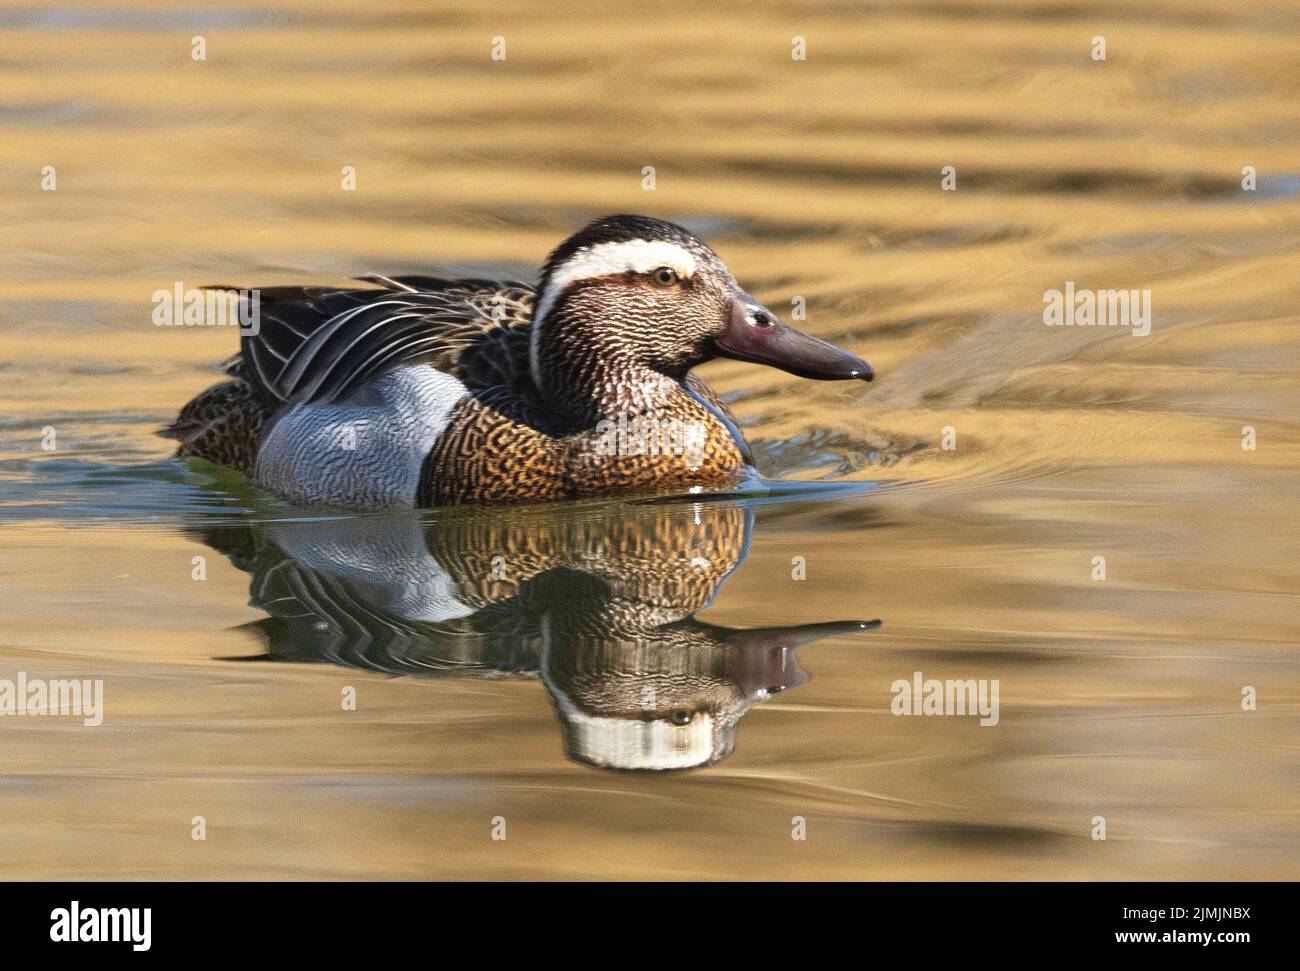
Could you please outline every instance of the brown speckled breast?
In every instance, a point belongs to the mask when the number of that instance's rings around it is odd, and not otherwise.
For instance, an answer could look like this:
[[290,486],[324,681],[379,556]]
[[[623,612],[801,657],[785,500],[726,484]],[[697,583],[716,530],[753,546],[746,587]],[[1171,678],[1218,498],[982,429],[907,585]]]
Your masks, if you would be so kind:
[[685,397],[670,418],[702,429],[702,449],[685,454],[661,450],[656,454],[617,454],[602,445],[610,440],[607,431],[591,430],[560,439],[514,421],[473,398],[467,398],[454,409],[447,429],[431,451],[422,470],[417,504],[424,507],[471,503],[547,502],[565,499],[682,489],[698,486],[724,488],[738,482],[748,471],[744,456],[730,429],[707,409]]

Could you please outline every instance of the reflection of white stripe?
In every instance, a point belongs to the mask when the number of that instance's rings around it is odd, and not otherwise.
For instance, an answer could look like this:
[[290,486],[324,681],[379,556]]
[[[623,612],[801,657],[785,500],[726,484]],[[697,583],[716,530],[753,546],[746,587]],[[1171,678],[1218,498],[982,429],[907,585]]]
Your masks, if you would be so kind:
[[664,241],[633,240],[605,243],[580,249],[553,272],[544,291],[539,294],[534,313],[530,345],[530,364],[535,385],[541,386],[538,362],[539,326],[566,288],[575,281],[628,272],[646,273],[663,266],[671,267],[681,278],[692,278],[696,269],[695,259],[686,248]]
[[550,677],[552,639],[550,617],[549,612],[540,619],[539,675],[567,729],[570,755],[582,761],[606,768],[657,770],[692,768],[703,764],[715,758],[713,715],[708,712],[697,712],[687,726],[675,726],[661,719],[644,721],[632,716],[622,717],[587,715]]
[[697,715],[687,726],[675,726],[663,720],[642,721],[632,717],[590,716],[573,705],[564,703],[560,704],[561,715],[570,727],[571,755],[585,762],[607,768],[650,770],[685,769],[699,766],[715,758],[713,739],[713,716],[707,712]]

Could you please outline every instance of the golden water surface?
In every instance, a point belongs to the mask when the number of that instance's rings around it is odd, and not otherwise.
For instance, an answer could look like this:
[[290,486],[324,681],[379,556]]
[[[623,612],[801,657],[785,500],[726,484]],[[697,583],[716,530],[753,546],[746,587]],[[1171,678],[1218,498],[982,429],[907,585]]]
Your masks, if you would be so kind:
[[[17,878],[538,878],[1085,879],[1300,878],[1300,518],[1300,313],[1300,5],[1272,0],[937,0],[927,3],[494,4],[273,0],[246,4],[0,4],[0,679],[103,679],[104,724],[68,717],[0,715],[0,877]],[[641,212],[682,222],[711,242],[742,282],[779,313],[806,301],[806,328],[871,360],[875,384],[814,383],[742,363],[714,362],[701,371],[734,404],[768,479],[819,484],[748,499],[349,518],[293,511],[212,468],[183,468],[155,433],[237,347],[233,328],[155,327],[151,294],[160,287],[341,282],[370,271],[530,277],[550,247],[605,212]],[[1045,290],[1150,289],[1151,330],[1043,325]],[[892,685],[914,677],[998,681],[999,720],[894,715]],[[650,772],[594,767],[613,750],[627,762],[709,760],[704,768]]]

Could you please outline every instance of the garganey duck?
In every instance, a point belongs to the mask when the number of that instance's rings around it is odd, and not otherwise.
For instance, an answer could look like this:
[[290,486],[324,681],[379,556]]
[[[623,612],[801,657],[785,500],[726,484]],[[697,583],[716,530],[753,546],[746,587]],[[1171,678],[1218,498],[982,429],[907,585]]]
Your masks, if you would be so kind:
[[731,487],[755,474],[748,447],[725,403],[690,371],[717,356],[765,364],[814,380],[872,379],[870,365],[846,351],[789,327],[744,291],[712,248],[680,226],[643,216],[615,215],[597,220],[560,245],[546,261],[537,290],[523,284],[421,277],[368,277],[369,288],[284,287],[259,291],[257,326],[243,333],[240,353],[226,365],[230,379],[198,395],[164,433],[181,440],[178,454],[238,468],[255,483],[294,501],[366,508],[539,501],[632,493]]

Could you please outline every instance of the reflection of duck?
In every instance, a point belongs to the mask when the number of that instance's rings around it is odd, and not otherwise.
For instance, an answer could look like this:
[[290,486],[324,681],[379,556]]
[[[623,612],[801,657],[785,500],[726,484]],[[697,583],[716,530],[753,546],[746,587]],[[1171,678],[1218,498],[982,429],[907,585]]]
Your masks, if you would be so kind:
[[524,511],[510,518],[465,509],[425,523],[413,514],[345,519],[324,519],[208,529],[203,538],[253,575],[251,604],[271,615],[251,625],[268,640],[267,660],[321,661],[399,674],[497,676],[540,675],[564,726],[566,749],[574,760],[609,768],[662,769],[707,765],[731,754],[737,721],[754,704],[806,680],[793,655],[797,646],[819,638],[873,628],[878,622],[843,622],[745,630],[707,624],[694,618],[746,555],[753,515],[746,503],[730,502],[617,505]]
[[711,248],[680,226],[640,216],[610,216],[591,224],[552,252],[536,292],[526,285],[423,277],[369,278],[372,288],[288,287],[249,292],[240,315],[258,324],[228,368],[232,380],[206,390],[187,405],[165,433],[181,440],[178,454],[230,465],[292,501],[375,508],[536,501],[701,487],[729,487],[751,475],[749,449],[724,403],[690,371],[716,356],[766,364],[812,379],[872,379],[871,367],[855,356],[787,326],[743,289]]

